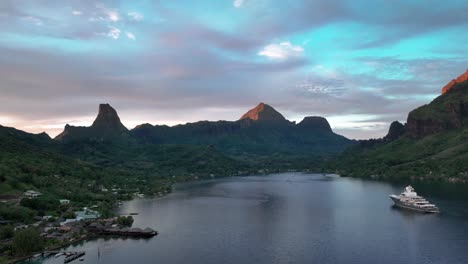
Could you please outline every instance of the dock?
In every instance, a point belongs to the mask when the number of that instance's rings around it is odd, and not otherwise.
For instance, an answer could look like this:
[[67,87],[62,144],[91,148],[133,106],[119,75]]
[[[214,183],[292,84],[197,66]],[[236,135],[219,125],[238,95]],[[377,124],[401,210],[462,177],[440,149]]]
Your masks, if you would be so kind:
[[68,263],[73,261],[85,255],[85,252],[75,252],[75,253],[70,255],[66,255],[65,260],[64,258],[64,263]]
[[73,252],[55,251],[45,251],[38,255],[40,255],[44,257],[48,257],[53,256],[60,254],[60,256],[65,256],[64,263],[69,263],[85,255],[86,253],[82,251],[77,252]]
[[142,228],[128,228],[124,227],[124,228],[113,227],[107,228],[97,223],[95,223],[88,226],[87,230],[96,234],[103,235],[128,236],[126,237],[152,237],[158,235],[158,232],[150,228],[140,229]]

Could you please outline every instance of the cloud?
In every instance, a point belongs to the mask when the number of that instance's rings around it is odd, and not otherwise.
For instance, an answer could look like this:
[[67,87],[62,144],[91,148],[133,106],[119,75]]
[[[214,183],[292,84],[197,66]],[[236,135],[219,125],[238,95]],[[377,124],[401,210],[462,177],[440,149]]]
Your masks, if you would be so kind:
[[82,14],[82,12],[80,11],[75,10],[71,12],[73,13],[72,14],[76,16],[81,16]]
[[24,19],[25,20],[37,26],[42,26],[43,24],[43,23],[42,19],[32,16],[28,16],[24,17]]
[[121,31],[119,28],[113,27],[111,26],[107,34],[108,37],[115,39],[119,39]]
[[292,57],[298,57],[302,55],[304,51],[304,49],[300,46],[291,44],[290,42],[282,42],[278,44],[272,44],[265,46],[259,53],[258,51],[258,55],[267,57],[273,59],[286,59]]
[[[198,5],[184,4],[180,1],[144,1],[114,0],[84,1],[41,0],[37,1],[0,0],[0,101],[0,123],[10,124],[29,131],[40,131],[34,125],[53,133],[59,132],[65,123],[89,124],[95,116],[97,103],[110,102],[118,111],[127,126],[145,122],[175,124],[205,119],[214,120],[220,119],[233,120],[260,101],[268,102],[288,118],[299,121],[306,115],[332,116],[332,125],[347,136],[363,138],[384,135],[391,120],[405,120],[409,111],[432,100],[444,84],[466,70],[468,63],[468,51],[460,45],[468,40],[464,32],[468,5],[466,1],[450,1],[428,0],[426,5],[417,1],[395,0],[390,3],[346,0],[312,1],[302,0],[278,1],[271,5],[270,0],[218,1],[200,0]],[[72,11],[81,12],[81,19],[76,19]],[[140,14],[145,23],[137,23]],[[12,118],[23,122],[14,124]]]
[[131,20],[138,21],[140,21],[144,19],[144,17],[141,13],[135,12],[129,12],[127,15],[129,16]]
[[346,88],[344,86],[344,81],[340,79],[334,78],[310,77],[303,80],[296,84],[297,88],[305,90],[307,93],[312,94],[318,96],[341,96],[346,92]]
[[119,11],[116,9],[109,8],[105,6],[102,4],[97,4],[96,7],[98,11],[97,18],[95,17],[91,17],[90,20],[93,21],[100,21],[98,20],[112,22],[117,22],[121,19]]
[[234,7],[239,8],[244,4],[245,0],[234,0],[233,5]]
[[136,38],[134,34],[130,32],[126,32],[126,35],[128,39],[132,40],[136,40]]
[[112,11],[108,11],[107,13],[109,21],[110,20],[114,22],[116,22],[120,20],[120,16],[118,12],[116,11],[110,10]]

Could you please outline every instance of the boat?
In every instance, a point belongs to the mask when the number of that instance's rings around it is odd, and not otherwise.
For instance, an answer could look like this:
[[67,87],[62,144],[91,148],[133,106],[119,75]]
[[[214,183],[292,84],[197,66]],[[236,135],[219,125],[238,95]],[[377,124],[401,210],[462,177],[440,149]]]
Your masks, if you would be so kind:
[[422,197],[417,195],[417,194],[412,186],[407,186],[400,195],[391,194],[390,197],[395,204],[395,206],[410,210],[427,213],[440,213],[439,208],[433,204],[429,203],[426,199]]

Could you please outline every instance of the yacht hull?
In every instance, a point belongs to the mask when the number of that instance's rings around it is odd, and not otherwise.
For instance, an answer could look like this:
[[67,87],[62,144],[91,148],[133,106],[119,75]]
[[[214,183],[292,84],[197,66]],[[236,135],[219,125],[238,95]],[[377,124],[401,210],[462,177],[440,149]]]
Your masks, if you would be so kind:
[[399,197],[394,195],[390,195],[390,197],[393,201],[395,205],[395,206],[408,210],[410,210],[425,213],[438,213],[441,212],[437,209],[426,209],[409,204],[401,201]]

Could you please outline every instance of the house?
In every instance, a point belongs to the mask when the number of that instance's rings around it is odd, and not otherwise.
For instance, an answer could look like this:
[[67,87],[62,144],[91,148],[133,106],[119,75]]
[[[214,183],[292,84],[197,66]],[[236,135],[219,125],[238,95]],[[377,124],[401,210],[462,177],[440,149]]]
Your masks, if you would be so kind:
[[27,225],[21,224],[17,226],[14,228],[15,231],[28,228],[30,226]]
[[42,193],[32,190],[27,190],[29,191],[24,192],[24,196],[31,198],[36,198],[42,195]]
[[79,221],[83,220],[83,218],[77,217],[73,219],[67,219],[63,222],[60,223],[60,226],[65,226],[71,223],[79,222]]
[[66,205],[70,204],[70,200],[64,199],[60,199],[59,201],[61,205]]
[[54,219],[54,216],[50,215],[45,215],[47,216],[43,216],[42,219],[43,220],[47,221],[51,219]]
[[75,212],[76,218],[80,218],[84,220],[94,220],[100,218],[100,214],[96,211],[85,208],[84,209],[83,211],[77,211]]

